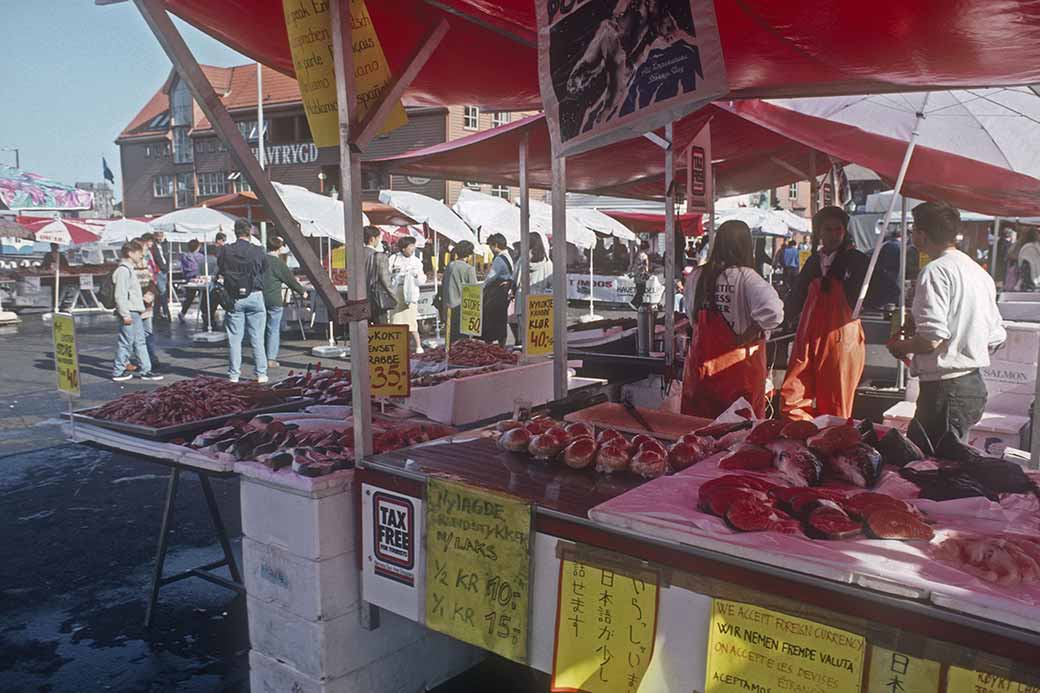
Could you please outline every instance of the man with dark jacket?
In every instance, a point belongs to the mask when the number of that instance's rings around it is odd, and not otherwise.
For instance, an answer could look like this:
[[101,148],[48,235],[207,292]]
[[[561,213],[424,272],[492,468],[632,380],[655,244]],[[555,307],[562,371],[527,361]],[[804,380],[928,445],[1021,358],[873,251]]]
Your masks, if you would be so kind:
[[821,210],[813,217],[813,233],[820,246],[809,258],[795,280],[786,301],[785,312],[788,316],[800,316],[785,378],[781,390],[781,413],[785,418],[808,420],[824,413],[847,418],[851,416],[854,397],[865,363],[865,341],[860,319],[851,319],[869,262],[867,257],[855,248],[848,230],[849,217],[842,208],[831,206]]
[[269,368],[280,367],[277,360],[280,347],[280,335],[284,301],[281,287],[288,286],[296,294],[306,294],[306,289],[296,279],[280,255],[284,244],[279,236],[271,236],[267,243],[268,252],[266,269],[263,282],[264,301],[266,308],[265,348]]
[[370,324],[386,324],[389,320],[388,311],[397,305],[396,294],[391,285],[391,278],[389,268],[389,260],[380,243],[381,231],[373,226],[365,226],[364,231],[366,262],[366,284],[370,309]]
[[169,322],[171,318],[169,311],[169,279],[170,275],[169,248],[164,239],[164,231],[158,230],[153,233],[154,242],[151,248],[152,258],[157,271],[156,282],[158,293],[156,307],[159,319]]
[[267,360],[264,341],[266,321],[266,311],[263,292],[263,280],[267,265],[267,259],[262,249],[250,242],[251,226],[249,222],[239,218],[235,224],[236,242],[223,248],[218,259],[218,273],[232,303],[225,317],[225,326],[229,342],[229,379],[233,382],[239,382],[242,357],[242,343],[244,334],[248,332],[253,353],[255,372],[259,383],[268,383]]

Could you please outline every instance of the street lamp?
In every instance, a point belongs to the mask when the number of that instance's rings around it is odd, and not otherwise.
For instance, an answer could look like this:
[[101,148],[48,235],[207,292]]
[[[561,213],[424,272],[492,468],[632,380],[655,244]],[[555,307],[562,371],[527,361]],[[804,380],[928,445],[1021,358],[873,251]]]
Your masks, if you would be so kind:
[[15,156],[15,168],[20,169],[20,162],[19,149],[14,147],[0,147],[0,151],[5,151],[14,152]]
[[320,184],[320,193],[324,194],[324,189],[325,181],[327,177],[323,171],[318,173],[318,177]]

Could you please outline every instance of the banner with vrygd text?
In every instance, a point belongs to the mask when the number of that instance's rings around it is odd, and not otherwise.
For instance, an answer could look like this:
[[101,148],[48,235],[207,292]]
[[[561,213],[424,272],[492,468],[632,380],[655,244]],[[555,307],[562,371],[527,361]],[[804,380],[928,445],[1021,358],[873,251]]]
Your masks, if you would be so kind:
[[[331,18],[328,0],[283,0],[284,15],[295,72],[313,140],[318,147],[339,146],[339,130]],[[391,83],[392,76],[364,0],[350,0],[354,85],[357,96],[356,109],[350,114],[354,122],[359,122],[378,105],[381,96]],[[402,104],[398,101],[380,132],[385,134],[405,124],[407,117]]]

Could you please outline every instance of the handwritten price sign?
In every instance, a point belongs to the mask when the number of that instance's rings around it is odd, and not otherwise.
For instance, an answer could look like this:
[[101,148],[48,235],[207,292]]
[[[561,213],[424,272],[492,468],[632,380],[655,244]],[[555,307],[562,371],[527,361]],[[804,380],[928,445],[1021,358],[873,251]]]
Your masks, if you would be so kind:
[[368,341],[369,345],[369,363],[371,390],[373,397],[409,397],[410,391],[409,331],[408,325],[372,325],[369,329]]
[[62,313],[55,313],[53,317],[53,334],[58,390],[72,397],[80,397],[80,380],[74,322],[71,315]]
[[553,297],[549,295],[532,295],[527,297],[527,313],[528,317],[527,336],[527,354],[532,355],[540,355],[553,353]]
[[425,626],[526,665],[528,657],[530,598],[530,546],[532,506],[515,499],[463,485],[431,479],[427,483],[425,509],[426,575]]
[[460,330],[462,334],[473,336],[481,336],[482,326],[483,289],[481,285],[462,286],[462,297],[460,321]]

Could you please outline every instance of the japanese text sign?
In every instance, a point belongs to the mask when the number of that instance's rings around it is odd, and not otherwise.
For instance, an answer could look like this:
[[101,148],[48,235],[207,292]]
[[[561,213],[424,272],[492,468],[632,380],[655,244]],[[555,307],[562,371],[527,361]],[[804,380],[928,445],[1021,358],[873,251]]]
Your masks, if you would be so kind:
[[461,312],[460,319],[460,330],[462,334],[473,336],[480,336],[482,331],[483,289],[482,285],[468,285],[462,287],[462,301],[460,307]]
[[717,599],[713,601],[708,648],[705,693],[726,693],[751,690],[819,690],[837,693],[857,693],[861,691],[866,640],[853,633],[749,604]]
[[80,396],[80,379],[74,322],[72,315],[56,312],[53,316],[53,336],[58,390],[74,398]]
[[952,666],[948,669],[946,693],[959,693],[963,691],[971,693],[1040,693],[1040,687],[1012,681],[1006,678],[983,672]]
[[[328,0],[283,0],[284,17],[295,71],[308,122],[315,144],[319,147],[339,146],[339,123],[331,21]],[[351,117],[358,122],[377,106],[384,91],[389,88],[392,79],[382,48],[373,26],[364,0],[351,0],[349,4],[355,89],[357,96],[357,106],[350,109]],[[398,102],[381,130],[384,134],[406,123],[407,119],[403,106]]]
[[867,693],[939,693],[940,677],[940,664],[935,661],[917,658],[872,645],[871,650]]
[[409,331],[408,325],[371,325],[369,329],[368,338],[369,368],[372,397],[408,397],[410,392]]
[[532,355],[542,355],[552,353],[554,348],[553,299],[552,295],[532,295],[527,297],[527,354]]
[[573,693],[634,693],[638,690],[653,656],[659,591],[656,574],[646,571],[630,574],[565,558],[561,561],[552,690]]
[[425,506],[426,558],[425,620],[428,627],[521,663],[527,663],[529,634],[531,505],[509,497],[458,484],[431,479],[427,483]]

